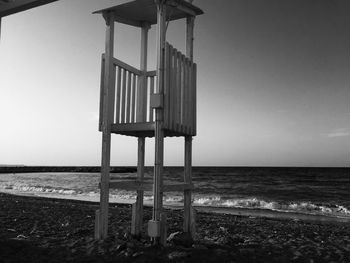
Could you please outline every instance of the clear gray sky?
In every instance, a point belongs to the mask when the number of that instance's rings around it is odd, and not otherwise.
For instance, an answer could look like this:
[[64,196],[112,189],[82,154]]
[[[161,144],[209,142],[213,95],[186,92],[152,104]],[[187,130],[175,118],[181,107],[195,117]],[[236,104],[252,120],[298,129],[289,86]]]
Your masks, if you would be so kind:
[[[205,14],[196,19],[194,56],[198,66],[198,135],[193,142],[193,165],[306,166],[350,166],[350,2],[346,0],[195,0],[194,4],[203,9]],[[100,56],[104,49],[104,22],[100,15],[91,15],[93,11],[125,2],[120,0],[62,0],[55,3],[4,18],[2,22],[2,30],[0,48],[0,164],[52,165],[99,165],[101,152],[101,134],[97,131],[99,98]],[[138,66],[140,33],[136,28],[117,25],[115,52],[116,57],[134,66]],[[117,135],[113,137],[112,165],[136,165],[137,143],[135,138]],[[165,139],[165,165],[183,165],[183,138]],[[185,36],[184,21],[169,24],[168,39],[177,48],[184,50]],[[150,31],[149,70],[154,69],[155,28]],[[146,165],[152,165],[154,159],[153,140],[148,139]]]

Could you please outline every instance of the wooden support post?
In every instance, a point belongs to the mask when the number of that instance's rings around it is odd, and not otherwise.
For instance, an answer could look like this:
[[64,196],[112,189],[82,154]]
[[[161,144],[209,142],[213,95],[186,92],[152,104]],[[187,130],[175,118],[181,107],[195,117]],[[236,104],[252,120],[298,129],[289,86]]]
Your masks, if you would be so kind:
[[[153,233],[149,231],[149,234],[154,237],[154,243],[159,243],[161,234],[160,228],[160,224],[162,208],[162,195],[161,191],[162,185],[163,157],[164,145],[163,114],[164,116],[163,108],[160,107],[155,110],[156,119],[155,120],[155,157],[154,180],[154,192],[153,190],[154,199],[152,219],[149,223],[149,230],[153,229],[157,230],[157,233]],[[165,27],[166,9],[163,2],[159,1],[155,1],[157,2],[157,78],[156,93],[163,96],[164,84],[164,58],[165,36]]]
[[[194,233],[191,232],[194,228],[194,218],[190,218],[192,214],[193,216],[191,200],[192,196],[192,191],[187,189],[184,193],[184,232],[189,232],[193,238]],[[192,183],[192,136],[185,136],[185,156],[184,183]],[[190,59],[192,63],[193,60],[193,39],[194,21],[195,17],[188,17],[186,22],[186,54]]]
[[[184,182],[187,183],[192,183],[192,136],[185,136],[185,160]],[[184,227],[184,232],[188,232],[192,235],[195,233],[191,233],[191,221],[192,223],[191,215],[191,211],[192,207],[191,202],[191,190],[185,190],[184,193],[184,224],[183,229]]]
[[141,51],[140,66],[140,70],[142,74],[139,78],[138,85],[138,89],[137,94],[138,92],[137,101],[137,111],[136,122],[144,122],[146,121],[147,105],[147,81],[146,75],[147,67],[147,60],[148,38],[148,32],[150,28],[150,26],[147,22],[142,25],[141,32]]
[[113,121],[115,89],[115,68],[112,60],[113,56],[114,36],[114,15],[111,11],[103,14],[106,21],[106,32],[105,55],[105,65],[103,101],[104,102],[102,119],[102,149],[101,172],[100,208],[99,212],[99,216],[96,216],[98,230],[96,232],[96,238],[101,239],[106,239],[108,232],[108,216],[109,194],[110,158],[111,138],[111,125]]
[[[131,234],[135,236],[140,236],[141,234],[143,222],[143,203],[144,191],[142,190],[138,190],[137,192],[137,196],[136,200],[135,207],[133,210],[132,225],[131,230]],[[137,173],[137,177],[139,181],[143,181],[144,173],[145,140],[145,138],[143,137],[139,137],[138,140],[138,154]]]
[[[141,47],[140,70],[143,75],[138,87],[138,94],[145,94],[147,86],[145,74],[147,70],[147,59],[148,37],[148,32],[150,25],[146,23],[142,25],[141,34]],[[138,236],[141,234],[143,222],[143,201],[144,193],[142,190],[138,190],[135,208],[135,218],[133,219],[131,231],[132,235]],[[138,137],[138,154],[137,173],[137,177],[139,181],[143,181],[144,173],[145,147],[145,137]],[[136,121],[145,121],[146,117],[145,110],[138,110]],[[138,105],[139,109],[143,109],[147,106],[145,101],[141,100],[145,97],[141,95],[138,101]]]

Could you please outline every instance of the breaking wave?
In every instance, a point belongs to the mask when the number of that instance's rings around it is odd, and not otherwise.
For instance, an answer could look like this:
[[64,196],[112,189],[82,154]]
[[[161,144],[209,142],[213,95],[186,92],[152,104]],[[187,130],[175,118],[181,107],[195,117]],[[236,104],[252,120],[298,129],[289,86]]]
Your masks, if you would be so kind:
[[260,209],[264,209],[283,212],[293,212],[309,214],[333,215],[334,216],[345,216],[350,217],[350,209],[342,205],[336,204],[315,204],[311,202],[289,202],[283,203],[275,201],[269,201],[261,200],[257,198],[223,198],[219,196],[210,196],[208,197],[195,197],[193,203],[198,206],[224,207],[229,208],[237,208]]
[[[193,205],[200,207],[214,207],[232,209],[236,208],[255,209],[260,209],[271,210],[281,212],[292,212],[313,215],[321,215],[341,217],[345,217],[350,218],[350,207],[346,205],[331,203],[317,203],[309,201],[291,201],[287,202],[271,201],[260,199],[255,197],[247,198],[228,196],[221,196],[216,194],[210,195],[198,194],[193,194]],[[51,196],[92,201],[99,201],[99,190],[95,188],[93,189],[71,189],[62,187],[44,186],[37,184],[32,185],[21,182],[10,183],[0,181],[0,191],[15,193],[23,193],[32,194],[40,196]],[[136,201],[136,192],[126,191],[111,190],[110,195],[110,202],[117,202],[130,203]],[[179,206],[183,205],[183,195],[179,193],[164,195],[164,204]],[[144,198],[145,204],[152,204],[153,198],[152,193],[145,193]]]

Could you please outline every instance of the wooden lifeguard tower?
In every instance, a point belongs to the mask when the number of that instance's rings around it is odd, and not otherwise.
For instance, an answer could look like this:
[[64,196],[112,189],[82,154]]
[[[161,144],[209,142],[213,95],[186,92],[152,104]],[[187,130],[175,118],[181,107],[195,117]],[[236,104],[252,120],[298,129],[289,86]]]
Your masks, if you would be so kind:
[[[153,191],[154,198],[152,219],[148,223],[148,234],[157,242],[164,240],[165,232],[165,219],[162,206],[163,193],[169,191],[184,191],[184,231],[192,234],[193,217],[191,201],[191,194],[193,187],[191,176],[192,162],[192,136],[196,136],[196,65],[193,61],[193,32],[195,17],[204,13],[190,1],[178,0],[137,0],[94,12],[102,14],[106,22],[106,35],[105,52],[102,56],[101,90],[100,97],[100,119],[99,128],[102,133],[102,156],[100,190],[100,208],[96,213],[95,238],[100,239],[107,238],[109,189],[113,188],[137,191],[137,199],[133,207],[131,229],[132,235],[139,235],[143,224],[143,191]],[[111,133],[138,137],[137,179],[133,181],[112,181],[109,174],[110,162]],[[141,28],[141,50],[140,69],[135,68],[113,57],[115,21],[121,23]],[[162,176],[163,164],[164,138],[170,136],[181,136],[185,138],[185,152],[184,179],[177,184],[168,185],[164,184]],[[176,49],[166,41],[166,32],[169,21],[186,18],[186,56]],[[155,161],[153,182],[144,182],[144,172],[145,137],[155,137]],[[152,71],[147,71],[147,53],[148,31],[151,26],[156,24],[157,28],[156,33],[157,67]]]

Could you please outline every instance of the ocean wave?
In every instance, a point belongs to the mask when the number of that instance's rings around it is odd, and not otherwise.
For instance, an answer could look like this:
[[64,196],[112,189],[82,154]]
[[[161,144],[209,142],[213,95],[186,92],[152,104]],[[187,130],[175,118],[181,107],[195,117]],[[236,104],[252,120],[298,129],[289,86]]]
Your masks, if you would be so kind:
[[[194,206],[230,208],[264,209],[282,212],[294,212],[306,214],[313,214],[350,217],[350,207],[338,204],[325,204],[327,203],[316,204],[310,201],[305,201],[301,202],[295,201],[286,202],[270,201],[265,200],[254,197],[248,198],[241,198],[229,196],[224,197],[219,195],[212,195],[194,194],[192,198]],[[97,189],[90,191],[77,190],[59,187],[55,187],[36,185],[29,185],[17,182],[12,184],[8,183],[0,184],[0,190],[3,189],[14,193],[19,192],[33,193],[37,195],[46,195],[51,194],[73,199],[78,196],[83,199],[85,198],[91,200],[99,200],[99,190]],[[136,192],[130,191],[111,190],[110,195],[111,202],[122,202],[129,203],[136,200]],[[175,194],[168,194],[163,197],[164,204],[175,205],[182,205],[184,200],[183,195],[179,193]],[[151,204],[153,200],[153,195],[145,192],[144,199],[145,203]]]
[[346,216],[350,216],[350,209],[342,205],[334,204],[336,205],[326,204],[315,204],[311,202],[296,202],[282,203],[275,201],[269,201],[261,200],[257,198],[233,198],[229,199],[218,196],[210,196],[206,197],[200,196],[202,197],[194,197],[193,204],[199,206],[214,206],[212,207],[239,208],[264,209],[277,211],[284,212],[294,212],[310,214],[321,214],[325,215]]
[[17,185],[13,184],[14,185],[6,185],[0,186],[0,189],[11,190],[23,192],[28,192],[47,193],[52,193],[66,195],[75,195],[83,192],[70,189],[58,188],[54,188],[47,186],[46,187],[40,186],[21,185]]

